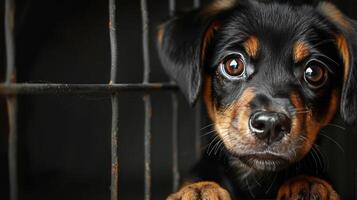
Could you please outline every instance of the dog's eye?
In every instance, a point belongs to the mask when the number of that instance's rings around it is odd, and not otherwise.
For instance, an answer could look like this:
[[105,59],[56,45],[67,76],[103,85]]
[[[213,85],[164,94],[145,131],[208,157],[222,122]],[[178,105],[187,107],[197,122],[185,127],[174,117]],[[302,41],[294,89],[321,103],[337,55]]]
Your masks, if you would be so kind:
[[235,56],[231,56],[224,60],[220,65],[220,69],[223,74],[224,75],[228,78],[231,79],[235,79],[240,78],[244,75],[245,69],[245,63],[244,59],[242,55],[233,55]]
[[305,81],[307,82],[309,86],[315,89],[318,88],[322,87],[326,82],[328,75],[326,68],[322,63],[316,61],[312,61],[308,63],[305,69],[304,76]]

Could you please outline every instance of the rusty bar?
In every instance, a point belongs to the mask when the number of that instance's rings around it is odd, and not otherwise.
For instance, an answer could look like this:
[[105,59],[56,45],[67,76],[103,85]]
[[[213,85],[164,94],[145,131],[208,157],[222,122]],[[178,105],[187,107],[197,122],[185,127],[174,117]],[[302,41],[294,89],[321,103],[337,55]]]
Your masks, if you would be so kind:
[[[8,112],[9,127],[8,146],[8,157],[9,175],[10,197],[11,200],[17,200],[19,192],[18,185],[18,179],[17,146],[17,98],[14,94],[6,98],[7,102]],[[15,41],[14,37],[15,25],[15,0],[5,0],[5,9],[4,26],[5,36],[6,58],[6,76],[5,85],[8,85],[16,81],[15,51]]]
[[[199,160],[201,156],[201,138],[200,134],[201,126],[201,102],[199,99],[196,104],[195,111],[195,147],[195,155],[197,160]],[[195,8],[199,8],[201,3],[200,0],[193,0],[193,7]]]
[[151,198],[151,111],[152,113],[151,100],[150,95],[144,95],[143,99],[144,101],[145,118],[144,133],[144,167],[145,171],[144,180],[144,184],[145,200],[150,200]]
[[118,144],[119,140],[118,135],[118,125],[119,119],[118,121],[119,116],[118,112],[119,102],[118,95],[116,94],[112,95],[111,99],[112,103],[112,118],[111,139],[111,200],[118,200],[119,189],[118,186],[119,161],[118,156]]
[[167,90],[177,90],[177,86],[172,83],[153,83],[143,84],[139,83],[127,84],[53,84],[31,83],[19,83],[15,84],[0,84],[0,94],[4,95],[23,94],[54,94],[58,95],[75,94],[111,94],[124,91],[141,92],[149,92]]
[[177,191],[179,185],[180,177],[179,169],[178,152],[178,104],[177,93],[174,92],[170,95],[172,95],[172,172],[173,176],[172,178],[173,184],[172,182],[173,188],[173,192]]
[[[118,200],[119,192],[118,184],[119,182],[118,176],[119,172],[118,146],[119,141],[118,134],[119,112],[119,98],[117,93],[112,93],[111,99],[112,105],[112,113],[111,146],[111,187],[110,185],[111,193],[111,200]],[[116,15],[116,4],[115,0],[109,0],[109,32],[110,38],[111,60],[111,68],[110,81],[108,87],[112,87],[116,83],[117,71],[117,48]]]
[[[144,134],[144,164],[145,162],[144,171],[145,169],[144,176],[144,195],[145,200],[151,200],[151,123],[152,111],[151,100],[150,95],[146,93],[143,98],[144,104],[145,115]],[[143,59],[144,68],[143,79],[143,84],[148,84],[150,77],[150,70],[149,47],[149,22],[147,4],[146,0],[141,0],[141,5],[142,27],[142,37]]]
[[195,152],[196,160],[199,160],[201,157],[201,138],[200,134],[201,128],[201,102],[199,99],[196,104],[195,111]]

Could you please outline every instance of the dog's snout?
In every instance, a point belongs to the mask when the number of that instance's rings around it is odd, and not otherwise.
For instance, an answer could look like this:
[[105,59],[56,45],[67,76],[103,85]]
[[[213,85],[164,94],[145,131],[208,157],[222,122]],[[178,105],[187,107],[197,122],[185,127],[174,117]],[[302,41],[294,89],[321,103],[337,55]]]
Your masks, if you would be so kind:
[[252,114],[249,121],[249,127],[251,131],[258,139],[263,140],[269,144],[276,142],[281,140],[285,134],[289,133],[291,128],[291,122],[290,118],[286,115],[282,113],[274,112],[263,111],[259,111]]

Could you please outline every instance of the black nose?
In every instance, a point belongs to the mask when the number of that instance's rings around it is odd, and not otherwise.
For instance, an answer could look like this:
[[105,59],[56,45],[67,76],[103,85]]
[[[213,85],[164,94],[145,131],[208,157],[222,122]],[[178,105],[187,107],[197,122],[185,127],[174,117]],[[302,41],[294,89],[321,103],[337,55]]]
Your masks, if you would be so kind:
[[255,112],[255,113],[251,115],[249,122],[249,127],[253,134],[258,138],[267,142],[268,144],[276,142],[281,140],[285,134],[289,133],[291,128],[291,122],[290,118],[286,115],[285,114],[276,112],[261,111],[259,112]]

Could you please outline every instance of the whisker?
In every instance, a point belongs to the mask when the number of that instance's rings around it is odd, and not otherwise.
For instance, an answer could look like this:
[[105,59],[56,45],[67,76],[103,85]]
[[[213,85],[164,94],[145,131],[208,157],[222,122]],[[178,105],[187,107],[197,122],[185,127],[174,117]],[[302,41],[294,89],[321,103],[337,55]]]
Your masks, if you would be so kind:
[[341,125],[337,124],[329,123],[326,125],[336,127],[336,128],[340,128],[342,130],[346,130],[346,128]]
[[216,124],[212,123],[210,124],[205,126],[200,129],[200,131],[201,131],[207,128],[211,127],[215,125]]
[[337,141],[325,134],[324,133],[322,130],[321,133],[319,135],[323,136],[338,146],[338,148],[343,152],[341,153],[345,154],[345,152],[341,144],[340,145]]

